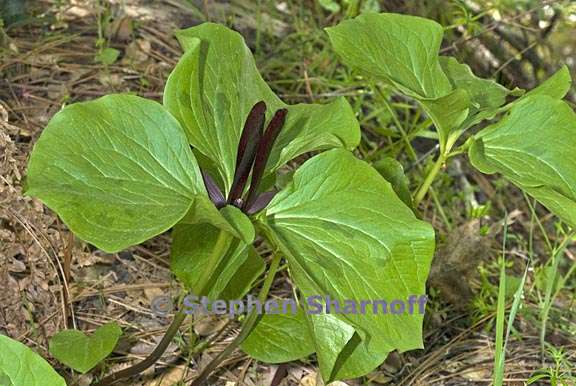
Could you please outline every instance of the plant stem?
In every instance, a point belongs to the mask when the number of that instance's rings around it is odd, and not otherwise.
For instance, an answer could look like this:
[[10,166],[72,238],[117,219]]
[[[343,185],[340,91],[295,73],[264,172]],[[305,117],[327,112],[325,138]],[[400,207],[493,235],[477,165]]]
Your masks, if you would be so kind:
[[[101,380],[96,386],[108,386],[113,384],[122,379],[135,376],[141,373],[160,359],[170,343],[178,332],[180,327],[188,315],[184,310],[180,310],[175,315],[173,320],[158,345],[150,355],[140,362],[132,366],[112,374]],[[227,254],[230,244],[231,236],[226,232],[220,231],[218,237],[207,265],[201,278],[197,286],[199,296],[203,296],[209,289],[210,282],[213,272]]]
[[[382,102],[391,116],[396,126],[400,132],[402,140],[405,142],[405,147],[407,150],[409,156],[415,163],[417,168],[420,170],[422,169],[418,162],[418,157],[410,141],[409,135],[400,122],[394,110],[388,101],[386,96],[382,92],[374,83],[372,87],[381,98]],[[427,190],[429,189],[438,210],[449,231],[453,228],[445,213],[443,208],[440,204],[437,194],[431,186],[435,176],[435,174],[430,181]],[[422,197],[414,201],[414,206],[416,208],[427,192],[422,193]],[[445,157],[444,163],[445,161],[448,157]],[[437,174],[439,170],[435,172]]]
[[[219,364],[235,350],[251,333],[261,319],[261,315],[253,309],[252,311],[245,320],[238,336],[215,358],[205,367],[196,379],[192,382],[190,386],[199,386],[203,384],[211,373],[217,368]],[[264,303],[267,297],[279,267],[281,258],[280,254],[276,253],[273,257],[272,261],[262,288],[257,299],[262,303]]]
[[417,207],[423,199],[427,193],[431,186],[436,176],[445,162],[447,158],[446,154],[441,153],[435,162],[432,168],[428,173],[425,178],[422,184],[418,190],[414,198],[414,206]]
[[180,310],[175,316],[172,322],[158,345],[150,355],[140,362],[128,368],[121,370],[106,377],[96,385],[98,386],[106,386],[111,385],[124,378],[127,378],[139,374],[159,360],[176,334],[187,315],[184,311]]

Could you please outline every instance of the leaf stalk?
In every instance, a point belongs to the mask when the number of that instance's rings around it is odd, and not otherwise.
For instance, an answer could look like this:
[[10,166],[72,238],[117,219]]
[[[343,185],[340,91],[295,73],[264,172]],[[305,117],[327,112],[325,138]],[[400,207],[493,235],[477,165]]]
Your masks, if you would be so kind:
[[[180,327],[188,315],[185,311],[181,309],[176,313],[172,322],[166,331],[159,344],[148,357],[132,366],[111,374],[100,381],[96,386],[109,386],[123,379],[135,376],[141,373],[158,361],[166,350],[170,343],[178,332]],[[201,280],[198,284],[198,293],[201,297],[206,294],[210,288],[210,282],[213,272],[225,256],[229,251],[231,236],[224,231],[220,231],[209,261]]]
[[[199,386],[204,384],[207,380],[210,374],[217,368],[219,364],[233,352],[250,334],[260,321],[262,316],[254,309],[247,317],[244,322],[241,330],[237,337],[215,358],[204,368],[196,379],[192,382],[190,386]],[[280,253],[275,253],[272,259],[265,281],[259,294],[258,299],[261,303],[265,302],[272,285],[275,277],[280,265],[281,257]]]
[[422,184],[414,197],[414,206],[417,207],[426,195],[438,173],[447,160],[447,156],[446,153],[441,153],[436,160],[432,168],[428,173],[425,178]]

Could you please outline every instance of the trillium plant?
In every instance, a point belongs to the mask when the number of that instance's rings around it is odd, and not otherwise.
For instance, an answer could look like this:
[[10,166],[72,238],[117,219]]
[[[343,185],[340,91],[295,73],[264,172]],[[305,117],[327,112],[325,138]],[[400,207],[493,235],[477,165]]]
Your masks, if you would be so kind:
[[[500,173],[571,225],[576,224],[576,161],[566,156],[574,151],[576,116],[563,99],[571,84],[565,67],[533,91],[509,90],[491,80],[477,78],[467,66],[450,57],[438,56],[444,28],[431,20],[395,14],[365,14],[326,30],[342,61],[355,70],[376,92],[388,88],[419,103],[437,130],[440,153],[413,196],[407,189],[401,169],[393,159],[383,163],[378,171],[352,153],[361,140],[360,128],[349,102],[340,97],[327,104],[286,105],[271,90],[258,73],[252,54],[239,34],[221,25],[207,23],[176,33],[185,52],[167,80],[162,104],[125,93],[67,106],[54,116],[36,143],[29,162],[26,193],[45,202],[79,238],[109,253],[117,252],[170,230],[172,235],[171,268],[188,292],[213,299],[240,299],[255,289],[264,302],[283,258],[299,306],[298,313],[258,315],[252,312],[242,319],[242,331],[227,349],[202,370],[194,384],[200,385],[226,354],[239,347],[253,358],[268,363],[290,362],[314,354],[325,382],[362,376],[377,368],[393,350],[404,351],[422,348],[422,314],[310,313],[303,299],[318,295],[337,300],[402,299],[423,294],[435,246],[435,235],[431,226],[417,217],[418,205],[449,158],[467,153],[474,167],[485,173]],[[102,386],[139,374],[159,358],[187,315],[179,310],[156,350],[141,363],[101,379]],[[273,253],[264,260],[252,245],[261,239]],[[26,385],[63,385],[55,373],[51,380],[29,381]],[[0,353],[0,368],[16,386],[7,363]],[[291,175],[285,166],[307,158]],[[89,361],[77,366],[84,373],[97,364]],[[0,346],[10,344],[29,351],[20,343],[0,341]],[[99,354],[99,360],[113,350],[113,345]],[[58,343],[50,350],[58,360]],[[74,358],[61,361],[74,368]],[[78,336],[90,348],[90,339]]]

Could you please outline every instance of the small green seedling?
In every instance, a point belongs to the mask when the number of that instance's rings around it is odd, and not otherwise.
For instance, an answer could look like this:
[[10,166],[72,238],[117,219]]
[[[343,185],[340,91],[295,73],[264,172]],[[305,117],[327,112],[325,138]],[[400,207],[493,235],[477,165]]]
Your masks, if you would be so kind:
[[49,342],[49,353],[62,363],[83,374],[88,372],[109,355],[114,349],[122,332],[120,328],[116,323],[112,322],[97,328],[91,336],[87,336],[83,332],[76,330],[64,330],[57,333]]

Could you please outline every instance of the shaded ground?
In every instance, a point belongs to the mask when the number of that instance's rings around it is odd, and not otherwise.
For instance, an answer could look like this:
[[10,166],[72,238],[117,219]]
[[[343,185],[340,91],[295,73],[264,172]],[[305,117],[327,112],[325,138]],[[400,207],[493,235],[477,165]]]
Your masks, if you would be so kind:
[[[301,9],[284,2],[255,16],[251,2],[236,1],[231,4],[199,3],[197,9],[175,0],[154,1],[116,1],[101,7],[97,1],[39,2],[40,17],[8,30],[9,39],[3,39],[0,73],[0,302],[0,332],[24,342],[49,359],[46,340],[60,329],[76,327],[88,331],[112,319],[119,322],[125,333],[106,371],[121,368],[150,352],[171,319],[152,313],[150,303],[161,294],[177,294],[179,289],[169,270],[169,234],[119,254],[107,255],[76,240],[57,218],[38,201],[22,196],[25,167],[31,147],[52,115],[65,103],[89,99],[114,92],[131,92],[160,101],[165,80],[181,52],[172,34],[175,28],[193,25],[206,18],[233,23],[254,47],[262,70],[287,102],[318,101],[337,95],[348,95],[356,104],[356,109],[369,98],[337,65],[315,34],[322,34],[301,26],[293,31],[294,17]],[[425,350],[391,355],[387,362],[364,380],[348,381],[348,385],[373,384],[415,385],[490,385],[494,350],[493,325],[495,310],[493,282],[497,275],[492,264],[500,248],[503,216],[471,223],[465,219],[462,194],[447,214],[453,224],[466,224],[449,235],[449,227],[438,212],[430,208],[424,214],[439,231],[440,239],[446,246],[439,252],[441,261],[462,269],[439,280],[431,294],[443,293],[432,302],[425,330]],[[195,377],[196,369],[224,348],[236,332],[236,325],[227,321],[203,320],[193,327],[200,335],[216,341],[202,353],[192,353],[184,337],[176,340],[163,358],[138,385],[168,385]],[[317,385],[314,361],[271,367],[256,362],[239,352],[223,363],[213,384],[280,385]],[[510,385],[521,385],[536,370],[542,367],[537,324],[527,295],[526,306],[508,348],[506,377]],[[502,203],[501,193],[520,210],[509,215],[510,232],[527,235],[528,208],[516,191],[466,170],[453,170],[451,181],[440,181],[439,190],[464,191],[469,182],[480,186],[477,195]],[[565,348],[569,360],[575,361],[574,292],[557,301],[556,323],[549,326],[549,341]],[[370,146],[400,152],[378,138],[381,120],[370,118],[371,105],[360,111],[367,144],[361,154],[370,156]],[[510,242],[507,252],[519,260],[512,270],[521,273],[527,260],[525,240],[520,236]],[[118,59],[105,64],[94,61],[108,48],[118,50]],[[473,305],[458,304],[458,297],[467,290]],[[276,283],[276,292],[289,290],[284,277]],[[292,56],[278,54],[301,45],[301,52]],[[92,377],[73,377],[77,384],[88,385]],[[488,237],[478,237],[480,226],[491,229]],[[546,230],[554,226],[544,213],[541,218]],[[483,260],[486,274],[478,276],[476,269]],[[272,48],[262,40],[285,41]]]

